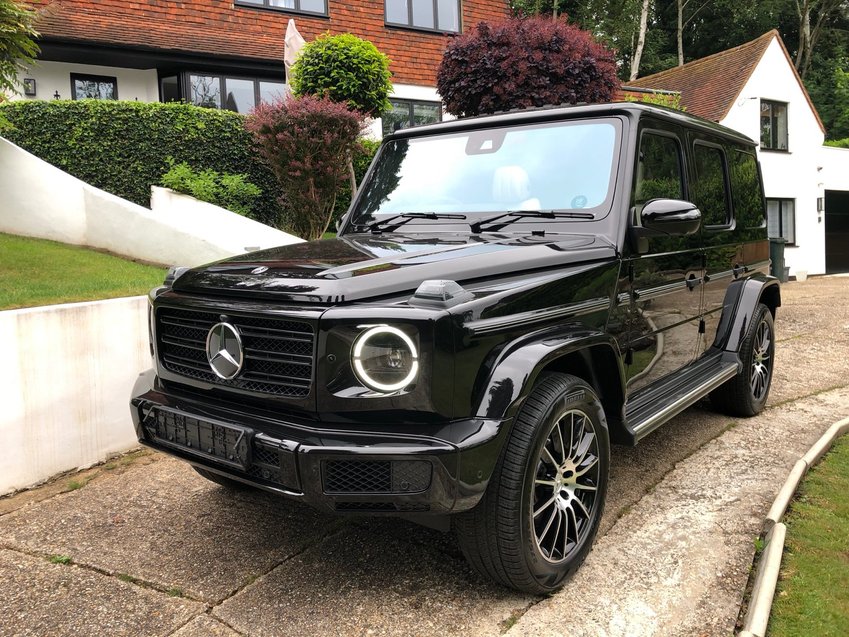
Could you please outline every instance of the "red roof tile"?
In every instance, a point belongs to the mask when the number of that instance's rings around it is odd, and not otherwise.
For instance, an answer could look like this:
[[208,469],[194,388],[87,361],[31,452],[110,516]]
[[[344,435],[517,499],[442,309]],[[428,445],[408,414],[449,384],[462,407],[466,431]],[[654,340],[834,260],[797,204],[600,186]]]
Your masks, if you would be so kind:
[[824,131],[824,126],[799,77],[777,30],[773,30],[756,39],[725,51],[664,71],[627,82],[623,88],[632,87],[675,91],[681,93],[681,103],[689,113],[719,122],[728,114],[773,39],[777,39],[804,95],[820,126]]
[[[321,18],[272,10],[235,6],[232,0],[30,0],[34,4],[46,7],[36,26],[45,40],[91,43],[226,57],[282,62],[285,30],[289,19],[294,18],[301,33],[309,41],[327,30],[333,33],[349,32],[369,40],[390,57],[395,82],[435,86],[436,70],[450,36],[404,29],[390,28],[384,24],[384,2],[380,0],[365,0],[355,3],[329,0],[329,18]],[[465,0],[462,4],[464,25],[468,27],[480,21],[506,17],[509,12],[507,0]]]

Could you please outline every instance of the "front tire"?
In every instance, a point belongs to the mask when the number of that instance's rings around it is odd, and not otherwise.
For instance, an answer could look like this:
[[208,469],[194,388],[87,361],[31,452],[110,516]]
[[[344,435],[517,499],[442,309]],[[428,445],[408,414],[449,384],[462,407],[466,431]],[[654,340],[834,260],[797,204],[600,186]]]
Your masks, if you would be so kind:
[[740,373],[712,392],[710,396],[712,404],[722,412],[734,416],[749,417],[760,413],[765,407],[771,384],[774,360],[775,340],[774,320],[767,305],[759,304],[752,317],[748,331],[741,344],[740,357],[743,365]]
[[602,406],[591,387],[577,377],[560,373],[543,374],[521,409],[481,502],[471,511],[456,516],[454,524],[460,546],[468,560],[477,571],[509,587],[531,594],[546,593],[558,589],[586,558],[598,529],[606,495],[609,463],[609,436]]

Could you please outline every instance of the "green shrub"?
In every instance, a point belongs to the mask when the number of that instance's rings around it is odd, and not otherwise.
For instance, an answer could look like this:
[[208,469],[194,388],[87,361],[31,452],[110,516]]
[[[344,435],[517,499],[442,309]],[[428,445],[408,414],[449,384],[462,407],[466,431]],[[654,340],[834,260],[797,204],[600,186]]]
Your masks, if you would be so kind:
[[325,34],[305,45],[292,68],[291,82],[293,93],[298,96],[307,95],[324,96],[335,102],[344,102],[351,109],[376,117],[392,108],[387,98],[392,89],[388,57],[382,53],[370,42],[348,33],[336,35]]
[[830,147],[845,148],[849,148],[849,138],[842,139],[825,141],[824,144]]
[[242,215],[248,215],[254,200],[261,194],[261,190],[254,184],[248,181],[245,174],[223,174],[211,169],[196,171],[185,162],[175,163],[173,159],[169,158],[169,169],[162,177],[162,185],[171,189],[191,196],[199,200],[222,207]]
[[11,101],[0,105],[0,113],[5,114],[15,127],[4,134],[9,140],[57,167],[90,184],[143,206],[149,206],[151,185],[159,184],[162,176],[169,168],[167,160],[170,156],[177,162],[185,162],[199,170],[211,169],[223,173],[241,175],[260,189],[261,195],[254,200],[248,216],[270,225],[279,225],[282,215],[279,184],[254,147],[252,137],[244,128],[244,116],[229,111],[208,109],[177,103],[147,103],[123,101],[85,100],[75,101]]
[[638,96],[632,95],[625,95],[624,100],[628,102],[638,102],[646,104],[661,106],[681,111],[687,111],[686,106],[681,105],[681,95],[678,93],[673,94],[651,93],[642,93]]
[[297,234],[309,240],[321,238],[331,222],[337,195],[348,176],[348,162],[358,146],[358,138],[362,130],[360,115],[351,111],[343,104],[308,95],[271,104],[261,103],[246,120],[247,129],[253,133],[266,160],[273,169],[282,187],[287,207],[296,212],[288,220],[293,223]]

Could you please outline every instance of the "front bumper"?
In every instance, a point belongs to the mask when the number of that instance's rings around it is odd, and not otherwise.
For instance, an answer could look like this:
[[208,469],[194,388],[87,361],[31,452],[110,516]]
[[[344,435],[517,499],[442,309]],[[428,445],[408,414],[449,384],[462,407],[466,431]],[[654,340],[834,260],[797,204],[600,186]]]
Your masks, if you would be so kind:
[[306,503],[327,512],[370,514],[448,514],[466,510],[477,504],[485,490],[509,429],[503,421],[472,419],[422,426],[422,436],[387,432],[391,425],[355,426],[345,423],[296,422],[295,418],[281,419],[272,412],[203,398],[163,386],[152,369],[138,377],[131,397],[131,413],[139,442],[228,477]]

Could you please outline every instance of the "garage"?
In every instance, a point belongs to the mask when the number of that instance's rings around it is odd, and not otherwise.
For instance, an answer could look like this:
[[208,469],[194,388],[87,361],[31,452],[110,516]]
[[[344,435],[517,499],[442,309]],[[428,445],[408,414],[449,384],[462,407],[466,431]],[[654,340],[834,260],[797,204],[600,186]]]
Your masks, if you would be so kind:
[[825,190],[825,243],[826,273],[849,272],[849,190]]

